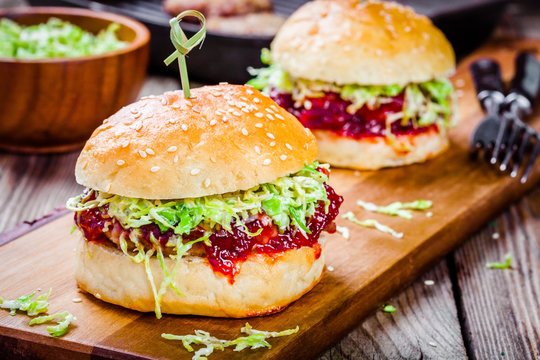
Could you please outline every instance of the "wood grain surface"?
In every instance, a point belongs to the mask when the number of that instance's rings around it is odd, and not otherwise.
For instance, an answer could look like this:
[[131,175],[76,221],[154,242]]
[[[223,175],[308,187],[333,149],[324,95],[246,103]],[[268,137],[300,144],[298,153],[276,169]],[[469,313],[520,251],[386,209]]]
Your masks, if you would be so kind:
[[[451,249],[457,242],[507,205],[509,200],[522,194],[525,189],[509,179],[495,175],[483,164],[469,163],[466,155],[468,134],[481,114],[472,95],[466,69],[468,59],[461,67],[457,77],[463,80],[465,96],[461,97],[462,123],[452,134],[454,147],[442,157],[426,164],[357,176],[347,171],[334,171],[332,182],[347,199],[343,211],[351,210],[357,197],[382,203],[399,199],[404,201],[427,196],[435,201],[434,218],[421,218],[412,224],[400,219],[378,218],[406,233],[405,239],[397,240],[375,232],[350,225],[353,235],[348,242],[336,235],[328,243],[329,263],[337,269],[333,273],[327,272],[321,284],[305,297],[280,314],[251,321],[256,328],[277,329],[298,324],[303,328],[298,335],[276,341],[273,351],[242,353],[242,357],[263,358],[282,358],[286,356],[309,357],[335,342],[367,314],[387,300],[389,294],[406,285],[408,281]],[[175,344],[159,340],[159,332],[189,333],[195,328],[210,330],[221,336],[235,336],[243,321],[235,320],[216,320],[193,317],[168,317],[158,322],[150,315],[141,316],[85,297],[82,307],[74,307],[70,300],[76,290],[67,270],[46,256],[56,245],[55,253],[65,251],[70,246],[65,234],[69,221],[63,218],[3,247],[0,256],[5,256],[0,277],[0,294],[12,297],[29,285],[19,277],[24,275],[26,280],[34,282],[38,279],[16,268],[24,265],[18,257],[26,249],[42,249],[33,259],[32,272],[49,272],[47,278],[58,290],[51,302],[77,312],[79,326],[63,340],[59,341],[45,337],[28,335],[28,328],[10,318],[0,317],[0,326],[14,336],[31,337],[37,343],[48,346],[61,346],[72,351],[92,352],[99,355],[110,355],[112,348],[119,347],[132,354],[160,356],[179,357],[188,355]],[[464,318],[463,311],[468,311],[465,299],[455,307],[449,294],[456,296],[456,286],[447,270],[460,263],[456,260],[450,268],[441,263],[442,270],[432,271],[429,275],[436,283],[428,288],[420,281],[392,302],[398,307],[398,313],[393,315],[377,313],[324,357],[420,358],[463,358],[465,349],[469,355],[473,354],[468,336],[464,347],[458,320]],[[537,42],[500,43],[486,47],[482,53],[492,53],[504,61],[504,71],[508,74],[513,54],[518,47],[539,47]],[[539,324],[532,316],[519,330],[522,337],[537,331]],[[505,354],[519,355],[521,350],[534,349],[521,346]],[[104,312],[106,324],[95,323]],[[158,347],[151,347],[156,334]],[[146,334],[135,339],[129,334]],[[366,216],[360,210],[354,209],[359,216]],[[522,297],[531,303],[535,297]],[[475,262],[475,270],[484,267]],[[228,352],[220,356],[239,355]],[[86,329],[89,323],[94,332]],[[131,324],[134,316],[139,319]]]

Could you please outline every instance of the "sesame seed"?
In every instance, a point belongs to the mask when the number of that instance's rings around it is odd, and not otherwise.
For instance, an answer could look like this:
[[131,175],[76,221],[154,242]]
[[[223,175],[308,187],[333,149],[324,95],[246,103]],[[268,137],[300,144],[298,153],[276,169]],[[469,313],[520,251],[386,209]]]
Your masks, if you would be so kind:
[[263,126],[263,124],[261,123],[256,123],[255,126],[257,128],[262,128]]
[[263,113],[258,112],[258,113],[253,114],[258,118],[263,118],[264,117]]
[[154,149],[148,148],[145,150],[148,155],[155,155],[155,152],[152,150]]
[[130,143],[128,142],[130,141],[125,141],[127,142],[122,143],[121,147],[124,148],[128,147]]
[[274,117],[270,114],[266,114],[266,117],[270,120],[274,120]]
[[228,82],[219,82],[219,85],[228,85]]
[[182,123],[181,128],[183,131],[187,131],[188,130],[188,126],[185,124],[183,124]]
[[285,144],[285,145],[289,150],[293,150],[292,146],[288,143]]
[[160,167],[158,166],[154,166],[149,170],[154,173],[160,170]]
[[255,93],[250,89],[248,89],[247,88],[246,93],[251,95]]
[[142,114],[140,113],[138,113],[134,115],[134,119],[136,119],[140,118]]
[[210,185],[211,183],[211,180],[208,178],[207,177],[204,181],[204,185],[207,189]]
[[169,152],[175,152],[177,149],[177,147],[175,146],[171,146],[166,150]]
[[304,104],[304,108],[308,110],[310,110],[312,108],[312,104],[311,101],[307,100],[305,100],[303,106]]
[[214,119],[210,121],[210,126],[213,126],[217,124],[217,120]]
[[139,112],[135,109],[131,109],[130,111],[132,114],[136,114]]
[[432,280],[425,280],[424,283],[426,286],[432,286],[436,283]]
[[287,159],[287,155],[280,155],[280,159],[283,161],[285,161]]
[[262,162],[264,163],[262,164],[266,166],[271,164],[271,160],[270,159],[266,159]]
[[235,116],[241,116],[242,114],[241,113],[237,111],[233,111],[232,114]]
[[242,128],[241,132],[242,132],[243,135],[247,136],[248,134],[248,132],[246,128]]
[[272,133],[268,132],[267,134],[266,132],[267,137],[269,137],[271,139],[275,139],[275,137]]
[[235,105],[235,102],[231,100],[228,100],[227,103],[228,105],[233,106]]
[[335,269],[332,265],[328,265],[327,268],[327,269],[329,272],[333,272]]
[[94,296],[99,299],[101,299],[101,295],[98,293],[97,292]]
[[196,168],[195,168],[191,170],[190,173],[192,175],[196,175],[200,173],[200,169]]
[[193,108],[192,106],[192,111],[197,112],[195,113],[200,113],[200,109],[199,108],[194,106]]
[[275,117],[281,120],[284,120],[285,118],[279,114],[275,114]]
[[273,147],[277,144],[275,143],[277,142],[273,141],[271,143],[270,141],[270,146]]
[[75,298],[74,299],[73,297],[72,302],[77,303],[81,303],[82,301],[82,299],[78,297]]
[[228,120],[229,119],[225,116],[223,116],[222,120],[223,122],[227,122]]
[[177,123],[177,120],[176,119],[170,119],[167,121],[171,124],[173,124]]
[[500,234],[497,232],[496,232],[492,234],[492,239],[496,240],[500,238]]
[[254,146],[254,149],[256,153],[260,155],[261,153],[260,147],[258,146]]
[[211,156],[210,159],[213,163],[216,163],[216,161],[215,157]]
[[218,109],[218,110],[215,111],[215,114],[219,116],[224,115],[223,111],[222,111]]
[[125,161],[121,159],[120,158],[117,162],[118,167],[119,166],[123,166],[125,163]]
[[168,99],[166,97],[162,97],[164,98],[161,98],[161,104],[164,105],[168,105]]
[[250,112],[250,109],[246,107],[245,107],[241,109],[243,112],[248,113]]
[[175,155],[175,156],[173,160],[174,163],[177,163],[179,159],[178,155]]
[[428,344],[433,347],[437,347],[437,344],[434,342],[429,342]]
[[272,113],[273,115],[274,111],[270,108],[265,108],[265,111],[269,113]]
[[244,96],[240,96],[239,98],[244,101],[248,101],[248,98]]
[[262,102],[261,101],[259,98],[255,98],[254,97],[253,102],[258,103]]
[[146,158],[147,157],[147,153],[145,151],[139,150],[138,153],[142,158]]
[[431,212],[427,212],[426,215],[426,217],[431,218],[433,215],[433,213]]

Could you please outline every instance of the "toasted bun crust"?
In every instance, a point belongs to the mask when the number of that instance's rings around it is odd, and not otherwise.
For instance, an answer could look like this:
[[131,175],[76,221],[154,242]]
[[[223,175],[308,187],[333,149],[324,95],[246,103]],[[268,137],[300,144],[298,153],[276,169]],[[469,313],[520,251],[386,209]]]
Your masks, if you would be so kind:
[[186,100],[181,91],[168,92],[161,96],[145,98],[122,109],[108,119],[96,129],[79,156],[75,171],[77,182],[89,188],[129,197],[152,199],[170,199],[191,198],[242,190],[294,173],[315,159],[317,152],[316,140],[309,130],[305,130],[295,117],[253,88],[239,85],[205,86],[192,91],[192,98]]
[[411,8],[388,2],[348,0],[317,0],[307,3],[295,12],[280,29],[271,45],[273,61],[296,78],[325,81],[342,85],[349,84],[372,85],[403,84],[423,82],[435,78],[448,76],[455,69],[455,56],[451,46],[441,31],[435,27],[427,17],[415,13]]
[[[416,135],[404,135],[397,137],[397,141],[401,146],[396,147],[391,145],[385,137],[366,138],[357,140],[337,135],[331,132],[323,130],[312,130],[318,140],[320,152],[319,159],[334,166],[362,170],[374,170],[386,167],[393,167],[411,164],[425,161],[436,156],[448,148],[449,142],[446,134],[434,130]],[[398,151],[402,148],[410,151]]]
[[[313,288],[320,280],[324,264],[324,255],[315,260],[315,251],[307,246],[294,250],[290,250],[276,256],[256,255],[252,256],[241,265],[241,271],[236,275],[234,284],[230,284],[226,277],[213,271],[206,258],[194,256],[184,256],[178,269],[175,280],[177,285],[185,296],[180,296],[170,290],[165,294],[161,304],[163,313],[200,315],[216,317],[232,317],[237,318],[264,315],[279,311]],[[154,312],[154,299],[145,271],[145,266],[132,261],[119,250],[99,244],[81,238],[77,248],[75,275],[80,288],[105,301],[138,311],[147,312]],[[163,278],[157,259],[151,258],[151,269],[158,288]],[[170,269],[174,264],[174,260],[167,258],[166,263]]]

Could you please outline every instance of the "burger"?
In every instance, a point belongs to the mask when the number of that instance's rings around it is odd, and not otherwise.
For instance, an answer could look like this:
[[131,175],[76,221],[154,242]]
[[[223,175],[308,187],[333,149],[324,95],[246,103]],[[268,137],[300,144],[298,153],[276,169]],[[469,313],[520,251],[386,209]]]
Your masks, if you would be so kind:
[[325,267],[321,236],[323,231],[335,232],[334,224],[342,199],[328,184],[329,166],[315,162],[318,148],[314,136],[290,114],[258,91],[248,86],[222,84],[192,90],[192,97],[186,99],[180,91],[145,98],[120,110],[96,129],[79,156],[75,171],[77,182],[87,187],[84,193],[68,201],[67,207],[75,212],[75,224],[82,234],[76,254],[75,277],[80,288],[107,302],[143,312],[155,311],[158,318],[164,313],[202,315],[220,317],[245,317],[269,314],[280,310],[316,286]]
[[305,4],[286,21],[271,44],[271,50],[264,50],[261,58],[269,67],[261,69],[249,69],[254,78],[248,83],[269,94],[276,102],[298,118],[303,125],[312,130],[319,143],[319,159],[336,166],[358,169],[375,169],[421,162],[437,155],[448,147],[447,129],[453,122],[453,88],[448,77],[455,69],[455,57],[451,46],[441,31],[434,26],[427,17],[416,14],[412,9],[394,3],[375,1],[341,0],[316,0]]

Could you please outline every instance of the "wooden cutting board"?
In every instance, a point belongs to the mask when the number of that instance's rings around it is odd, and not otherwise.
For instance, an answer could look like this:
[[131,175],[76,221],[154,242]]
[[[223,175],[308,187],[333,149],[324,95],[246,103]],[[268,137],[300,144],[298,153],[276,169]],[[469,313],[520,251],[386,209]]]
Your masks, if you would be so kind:
[[[400,240],[374,230],[359,227],[343,219],[338,219],[338,224],[350,228],[351,236],[348,240],[336,234],[329,237],[326,245],[327,261],[336,270],[326,271],[320,284],[304,297],[279,314],[248,320],[255,329],[278,330],[300,326],[300,332],[292,336],[272,340],[272,350],[248,350],[238,353],[228,350],[211,355],[215,359],[300,359],[313,357],[342,337],[368,314],[381,306],[388,297],[397,292],[491,218],[535,185],[540,179],[540,165],[526,186],[506,176],[498,175],[485,164],[468,160],[468,141],[473,128],[483,115],[477,103],[468,70],[469,63],[478,57],[487,55],[500,60],[506,79],[512,75],[514,54],[521,49],[540,50],[540,41],[524,40],[491,43],[461,63],[454,79],[460,98],[460,125],[451,132],[452,146],[444,155],[425,164],[376,172],[356,173],[352,171],[334,170],[331,181],[337,191],[345,197],[342,213],[351,210],[360,218],[375,218],[406,235]],[[151,314],[142,314],[104,303],[77,290],[72,271],[76,234],[70,235],[72,215],[62,215],[42,226],[43,221],[0,237],[0,294],[9,299],[35,290],[53,288],[50,311],[69,310],[78,318],[76,325],[64,338],[56,339],[48,336],[44,327],[29,328],[27,316],[9,316],[7,312],[0,312],[0,354],[13,354],[41,358],[63,359],[112,357],[124,359],[153,358],[189,359],[191,355],[178,343],[161,339],[160,333],[188,334],[197,329],[203,329],[220,338],[235,338],[246,321],[188,316],[166,316],[159,321]],[[358,199],[384,204],[399,200],[429,199],[433,201],[432,218],[419,211],[412,220],[375,215],[359,209],[355,204]],[[531,123],[540,128],[540,117],[537,111]],[[72,298],[81,297],[82,303],[73,303]]]

